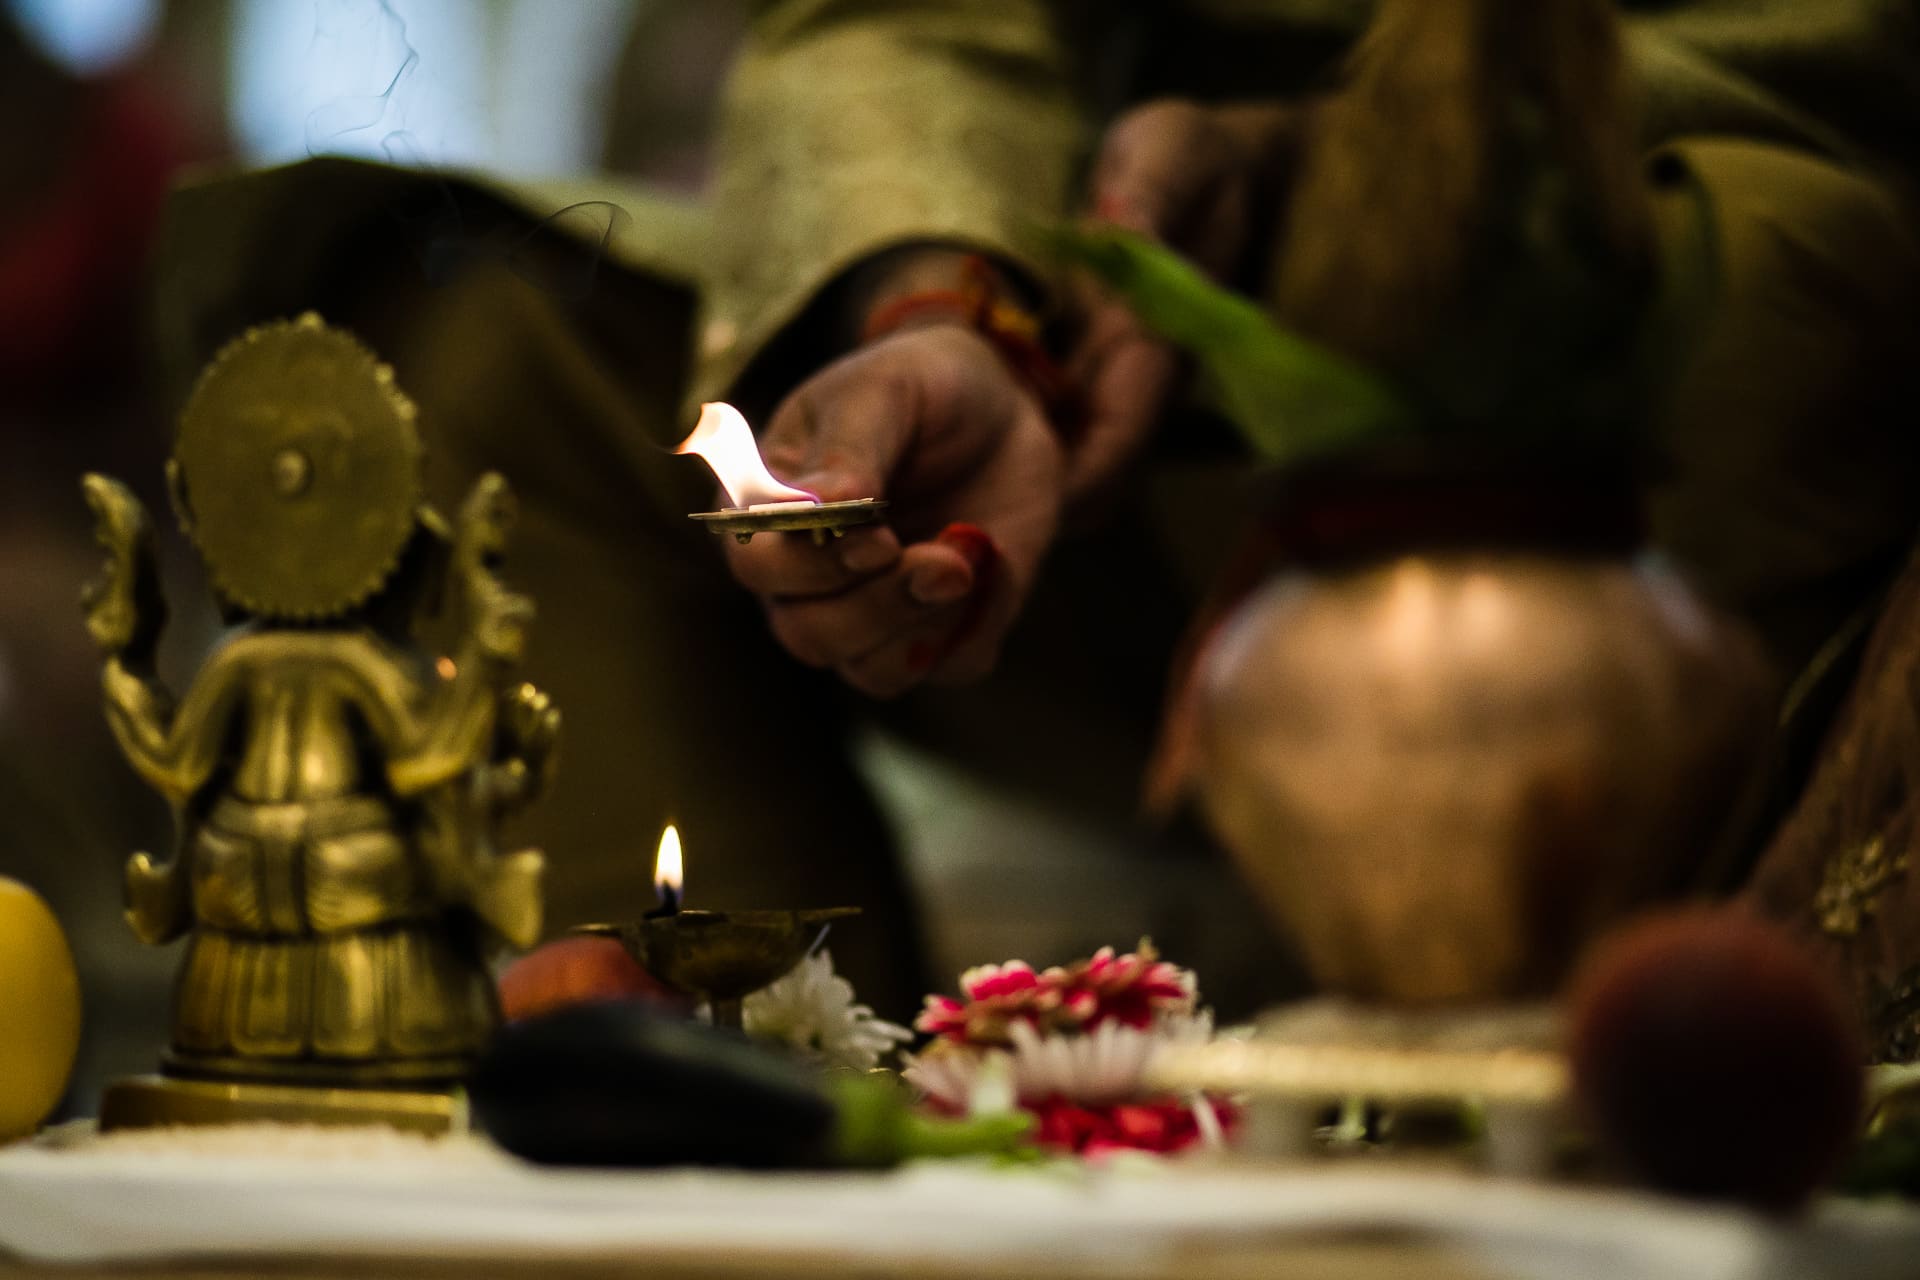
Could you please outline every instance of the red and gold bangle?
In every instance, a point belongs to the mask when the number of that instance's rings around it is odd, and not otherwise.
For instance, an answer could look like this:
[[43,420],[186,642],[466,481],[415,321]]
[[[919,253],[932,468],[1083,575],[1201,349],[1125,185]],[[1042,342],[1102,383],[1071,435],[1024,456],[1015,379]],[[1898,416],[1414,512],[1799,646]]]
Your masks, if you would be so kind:
[[970,254],[961,264],[961,280],[957,288],[918,291],[889,299],[873,308],[862,329],[862,342],[871,342],[927,315],[943,315],[957,319],[987,340],[1010,370],[1034,391],[1050,421],[1063,432],[1070,432],[1078,424],[1079,400],[1071,380],[1042,342],[1040,320],[1034,313],[1006,297],[996,273],[984,257]]

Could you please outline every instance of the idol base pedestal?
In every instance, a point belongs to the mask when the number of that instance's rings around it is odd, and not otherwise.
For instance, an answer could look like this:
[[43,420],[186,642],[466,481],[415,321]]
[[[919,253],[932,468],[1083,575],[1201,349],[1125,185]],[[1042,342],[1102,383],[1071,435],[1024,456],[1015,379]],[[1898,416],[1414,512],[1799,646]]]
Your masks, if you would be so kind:
[[450,1091],[320,1087],[182,1078],[155,1074],[128,1078],[111,1084],[103,1093],[98,1127],[102,1132],[183,1125],[196,1126],[265,1123],[344,1126],[383,1124],[408,1132],[435,1136],[466,1128],[465,1098]]

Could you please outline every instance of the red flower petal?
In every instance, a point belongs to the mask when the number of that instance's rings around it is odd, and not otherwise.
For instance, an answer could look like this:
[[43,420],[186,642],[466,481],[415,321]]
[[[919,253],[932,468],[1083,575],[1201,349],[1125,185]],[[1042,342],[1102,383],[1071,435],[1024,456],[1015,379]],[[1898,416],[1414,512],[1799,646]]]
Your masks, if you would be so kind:
[[963,1035],[966,1029],[966,1007],[959,1002],[944,996],[931,995],[926,998],[926,1006],[915,1021],[916,1030],[935,1035],[958,1036]]
[[1039,985],[1038,975],[1024,962],[1013,961],[1001,966],[986,966],[963,975],[963,985],[968,996],[975,1000],[990,999],[1033,989]]

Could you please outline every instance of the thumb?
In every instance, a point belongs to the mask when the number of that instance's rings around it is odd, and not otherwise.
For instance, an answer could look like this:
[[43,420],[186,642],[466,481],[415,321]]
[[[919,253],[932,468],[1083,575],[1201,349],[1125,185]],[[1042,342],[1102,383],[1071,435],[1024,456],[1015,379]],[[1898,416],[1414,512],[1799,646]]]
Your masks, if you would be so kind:
[[1122,306],[1108,302],[1095,309],[1083,349],[1075,355],[1074,374],[1080,386],[1085,415],[1080,433],[1067,458],[1066,497],[1075,507],[1106,486],[1142,449],[1171,397],[1180,372],[1180,359],[1170,345],[1149,332]]
[[1179,101],[1150,103],[1125,115],[1111,127],[1104,138],[1090,185],[1093,213],[1097,217],[1164,240],[1195,201],[1209,169],[1201,162],[1207,139],[1203,111],[1193,104]]
[[885,496],[888,482],[912,440],[916,426],[912,412],[914,398],[906,381],[867,360],[828,369],[795,392],[777,411],[761,438],[762,454],[770,469],[782,480],[827,502]]

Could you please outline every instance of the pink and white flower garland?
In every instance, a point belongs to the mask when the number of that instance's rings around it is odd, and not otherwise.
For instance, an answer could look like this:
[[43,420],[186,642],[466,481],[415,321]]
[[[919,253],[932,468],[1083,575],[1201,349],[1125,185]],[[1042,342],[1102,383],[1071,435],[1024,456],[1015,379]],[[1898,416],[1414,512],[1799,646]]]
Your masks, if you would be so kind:
[[1037,1116],[1036,1140],[1044,1147],[1089,1156],[1122,1149],[1170,1153],[1199,1143],[1218,1144],[1237,1116],[1230,1104],[1209,1097],[1146,1096],[1142,1081],[1154,1054],[1164,1045],[1208,1040],[1212,1034],[1211,1013],[1199,1008],[1194,974],[1161,959],[1145,939],[1135,952],[1117,956],[1111,947],[1073,965],[1037,971],[1022,961],[970,969],[960,977],[964,999],[931,994],[915,1026],[935,1038],[919,1055],[909,1057],[903,1075],[939,1110],[958,1113],[990,1106],[993,1093]]

